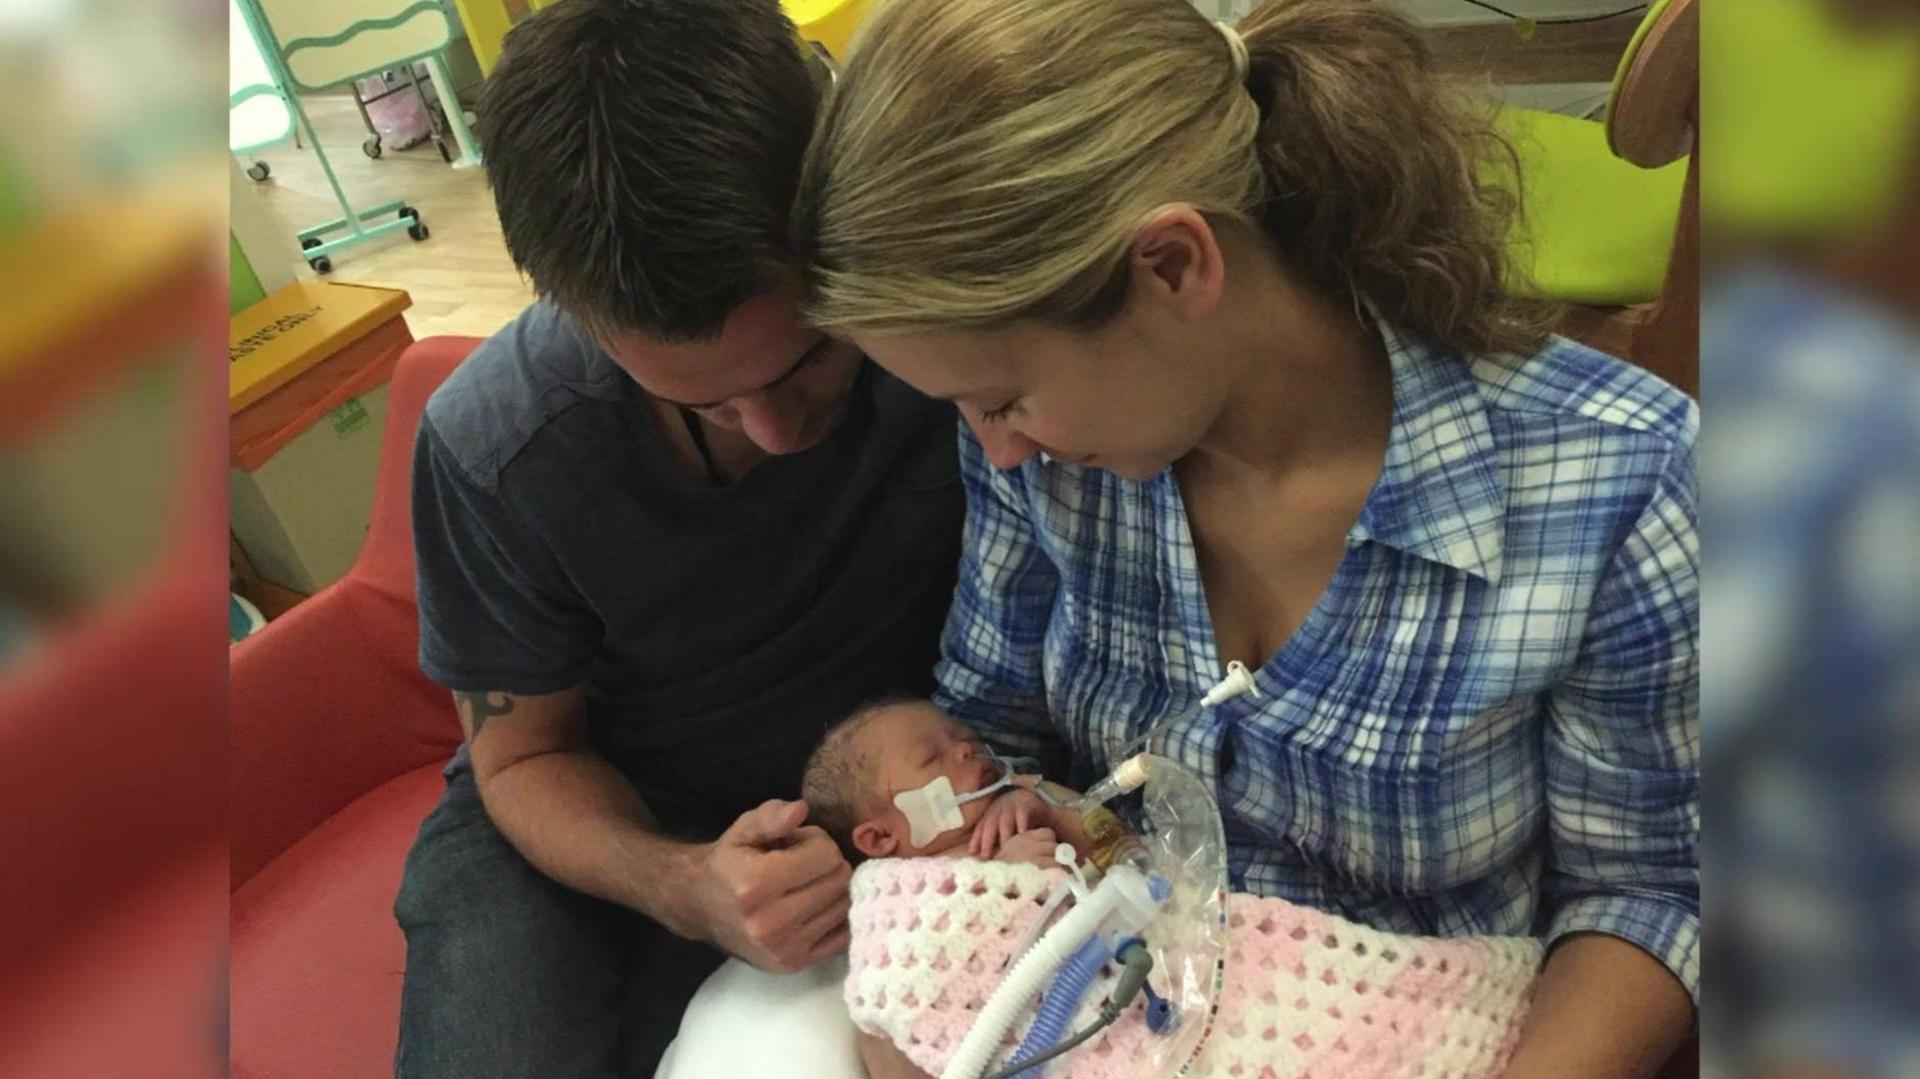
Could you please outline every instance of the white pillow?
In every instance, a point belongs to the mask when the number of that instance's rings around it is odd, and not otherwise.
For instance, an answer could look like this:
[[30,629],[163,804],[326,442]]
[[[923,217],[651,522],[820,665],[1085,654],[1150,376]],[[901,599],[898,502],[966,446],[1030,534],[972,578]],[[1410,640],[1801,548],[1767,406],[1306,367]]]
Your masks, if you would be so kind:
[[865,1079],[856,1046],[856,1033],[842,993],[848,969],[844,955],[792,975],[767,974],[737,959],[728,959],[697,991],[683,1016],[678,1035],[661,1061],[654,1079],[711,1079],[714,1075],[736,1079]]

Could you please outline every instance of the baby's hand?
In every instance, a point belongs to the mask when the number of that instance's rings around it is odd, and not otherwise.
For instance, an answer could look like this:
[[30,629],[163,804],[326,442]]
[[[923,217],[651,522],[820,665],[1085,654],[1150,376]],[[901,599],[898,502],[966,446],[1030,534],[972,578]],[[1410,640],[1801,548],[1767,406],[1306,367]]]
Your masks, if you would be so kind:
[[981,859],[992,859],[1001,846],[1018,834],[1037,826],[1050,823],[1046,804],[1030,790],[1014,786],[995,798],[975,825],[969,844],[969,856]]
[[1008,840],[1000,847],[999,860],[1010,862],[1027,862],[1044,869],[1053,868],[1057,865],[1055,853],[1059,843],[1053,829],[1041,827],[1019,833]]

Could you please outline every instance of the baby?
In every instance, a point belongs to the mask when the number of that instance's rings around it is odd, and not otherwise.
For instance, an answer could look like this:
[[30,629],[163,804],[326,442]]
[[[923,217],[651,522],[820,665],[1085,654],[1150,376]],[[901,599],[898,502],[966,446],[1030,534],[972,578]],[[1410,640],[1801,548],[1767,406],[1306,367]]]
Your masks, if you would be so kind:
[[[1027,867],[957,861],[965,857],[1051,866],[1058,841],[1096,862],[1123,846],[1123,825],[1107,810],[1088,810],[1084,818],[1047,800],[1074,806],[1072,793],[1014,771],[989,754],[976,735],[925,701],[892,699],[861,709],[832,727],[809,760],[802,787],[813,817],[861,867],[851,886],[849,970],[843,993],[858,1031],[859,1058],[871,1079],[925,1079],[946,1069],[1027,930],[1045,915]],[[1424,1073],[1472,1077],[1500,1076],[1526,1015],[1543,947],[1528,937],[1425,938],[1380,932],[1278,897],[1236,893],[1226,898],[1229,962],[1215,984],[1217,1016],[1192,1072],[1203,1075],[1325,1075],[1382,1077]],[[1114,1075],[1156,1051],[1157,1037],[1142,1020],[1109,1026],[1071,1069],[1072,1076]],[[1089,996],[1075,1022],[1089,1023],[1102,1002]],[[886,860],[909,856],[951,856],[952,862]]]
[[[891,697],[859,709],[830,728],[807,762],[802,789],[811,820],[834,838],[853,864],[871,858],[951,855],[1025,862],[1051,868],[1058,843],[1066,842],[1083,858],[1089,847],[1083,823],[1075,813],[1052,804],[1035,792],[1045,782],[1037,776],[1017,774],[989,753],[977,735],[926,700]],[[945,808],[948,783],[953,796],[974,795],[1005,778],[1011,781],[1002,791],[959,803],[957,823],[951,814],[922,813],[917,835],[911,808],[916,804]],[[1046,794],[1060,800],[1074,797],[1067,789],[1045,783]]]

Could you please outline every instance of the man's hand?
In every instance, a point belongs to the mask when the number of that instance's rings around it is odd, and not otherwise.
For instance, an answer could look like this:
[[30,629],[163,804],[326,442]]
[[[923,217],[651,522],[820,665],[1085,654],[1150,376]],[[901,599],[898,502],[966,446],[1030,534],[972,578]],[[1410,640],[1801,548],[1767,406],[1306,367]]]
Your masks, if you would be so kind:
[[1055,855],[1060,840],[1051,828],[1036,828],[1017,834],[1000,847],[999,860],[1009,862],[1026,862],[1043,869],[1055,868],[1058,864]]
[[1019,787],[1013,787],[994,798],[986,811],[976,823],[969,843],[968,854],[979,859],[992,859],[1002,846],[1018,834],[1037,826],[1051,824],[1047,804],[1032,791]]
[[796,972],[847,947],[850,867],[833,841],[818,826],[802,826],[807,810],[805,803],[772,800],[741,816],[715,843],[695,849],[694,883],[683,934],[703,939],[761,969],[776,972]]
[[509,841],[543,873],[577,890],[636,910],[681,936],[709,942],[765,970],[794,971],[846,948],[849,867],[832,840],[819,827],[802,827],[808,809],[803,803],[771,801],[742,816],[713,844],[691,844],[664,834],[632,783],[591,747],[586,731],[584,686],[554,694],[458,693],[454,697],[468,735],[475,779],[488,813]]

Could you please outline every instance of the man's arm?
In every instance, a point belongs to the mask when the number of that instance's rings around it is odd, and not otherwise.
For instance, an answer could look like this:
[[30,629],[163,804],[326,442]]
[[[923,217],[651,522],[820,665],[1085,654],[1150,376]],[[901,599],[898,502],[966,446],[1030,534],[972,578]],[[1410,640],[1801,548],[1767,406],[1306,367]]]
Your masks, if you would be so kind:
[[803,968],[846,947],[849,867],[831,840],[818,827],[804,826],[805,804],[773,800],[746,814],[713,843],[689,843],[664,836],[633,785],[587,744],[584,691],[578,687],[558,693],[538,695],[468,692],[454,693],[482,801],[495,825],[534,866],[562,884],[644,913],[678,935],[708,942],[763,969],[785,971]]
[[[666,838],[629,781],[589,747],[583,690],[578,684],[605,630],[538,528],[492,485],[477,482],[452,448],[439,437],[432,404],[418,434],[414,471],[413,514],[421,624],[421,667],[431,678],[454,687],[477,785],[489,816],[513,845],[538,869],[567,886],[642,912],[678,934],[711,943],[760,967],[791,970],[843,947],[847,867],[832,843],[816,828],[801,827],[807,809],[799,803],[770,802],[744,815],[715,843],[693,844]],[[490,684],[542,689],[540,693],[468,690]]]

